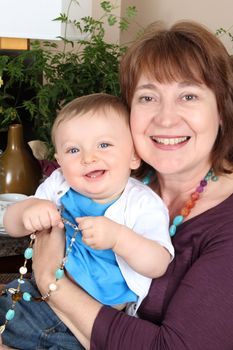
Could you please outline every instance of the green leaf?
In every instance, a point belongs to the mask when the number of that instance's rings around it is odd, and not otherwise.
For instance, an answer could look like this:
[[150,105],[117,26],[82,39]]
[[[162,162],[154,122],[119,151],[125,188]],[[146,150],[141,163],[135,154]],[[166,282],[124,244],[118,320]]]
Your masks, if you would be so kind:
[[59,17],[53,19],[53,21],[59,21],[63,23],[67,22],[68,21],[68,17],[65,13],[61,13]]
[[113,6],[110,1],[102,1],[100,5],[102,9],[106,12],[111,12],[113,8]]
[[126,15],[128,18],[132,18],[136,16],[137,15],[137,11],[136,6],[128,6],[126,9]]
[[124,31],[128,29],[129,25],[129,23],[127,19],[126,18],[122,18],[119,23],[119,27],[121,31]]
[[112,15],[109,15],[107,21],[108,19],[108,24],[111,26],[115,25],[117,23],[117,19],[116,16]]

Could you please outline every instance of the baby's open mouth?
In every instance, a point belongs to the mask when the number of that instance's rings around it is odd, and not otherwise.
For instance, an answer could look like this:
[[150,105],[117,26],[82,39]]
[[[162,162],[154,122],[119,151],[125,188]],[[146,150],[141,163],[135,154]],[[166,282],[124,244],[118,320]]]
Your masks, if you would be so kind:
[[99,177],[103,175],[106,171],[104,170],[95,170],[90,172],[84,175],[86,176],[86,177],[94,179]]

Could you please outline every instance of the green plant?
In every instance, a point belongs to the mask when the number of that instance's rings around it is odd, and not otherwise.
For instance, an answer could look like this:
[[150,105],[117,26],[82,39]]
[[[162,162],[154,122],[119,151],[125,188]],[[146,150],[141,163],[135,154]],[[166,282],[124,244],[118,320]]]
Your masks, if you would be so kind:
[[[119,60],[126,47],[115,43],[106,43],[105,38],[106,23],[110,26],[118,25],[121,30],[127,30],[131,19],[136,15],[136,8],[132,6],[128,7],[124,16],[119,18],[114,15],[115,5],[110,1],[102,1],[100,5],[103,12],[102,18],[85,17],[78,21],[72,21],[72,25],[76,27],[85,38],[75,43],[62,37],[63,49],[59,51],[57,43],[45,41],[43,42],[35,41],[31,43],[31,50],[22,52],[14,57],[7,55],[0,55],[0,130],[6,130],[9,125],[14,122],[23,122],[26,117],[33,123],[34,131],[37,138],[50,144],[50,130],[57,111],[65,104],[77,96],[97,92],[104,92],[119,95],[118,69]],[[59,15],[55,20],[63,22],[67,26],[70,22],[68,13]],[[26,91],[23,97],[19,94],[22,90]],[[70,0],[74,2],[78,4],[78,0]]]
[[233,25],[226,29],[222,27],[218,28],[215,33],[217,37],[221,38],[220,39],[226,47],[229,53],[232,55],[232,51],[233,47],[232,45],[233,41],[233,35],[232,31],[233,29]]

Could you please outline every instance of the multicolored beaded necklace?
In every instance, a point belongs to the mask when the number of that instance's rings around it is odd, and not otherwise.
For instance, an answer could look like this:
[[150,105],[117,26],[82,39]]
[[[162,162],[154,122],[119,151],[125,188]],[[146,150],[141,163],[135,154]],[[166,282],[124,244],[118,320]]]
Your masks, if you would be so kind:
[[[63,218],[62,217],[63,223],[70,225],[74,229],[74,233],[71,239],[70,245],[67,249],[64,257],[61,264],[57,269],[54,274],[55,282],[49,284],[47,293],[39,297],[32,297],[30,293],[21,291],[21,285],[25,283],[24,281],[24,277],[27,272],[27,264],[28,260],[32,258],[33,254],[33,245],[36,238],[36,234],[34,233],[30,235],[30,242],[24,253],[25,260],[23,265],[19,269],[20,276],[18,280],[17,288],[9,288],[2,291],[1,295],[6,295],[7,291],[11,294],[12,304],[10,308],[7,312],[5,316],[5,323],[0,326],[0,334],[3,333],[6,327],[7,323],[13,319],[15,315],[15,309],[17,302],[22,299],[27,302],[30,301],[35,301],[40,302],[45,300],[50,297],[51,293],[57,290],[58,288],[57,282],[64,276],[64,267],[77,235],[79,232],[78,226],[69,222],[69,221]],[[189,214],[191,210],[195,205],[201,194],[204,190],[210,180],[217,181],[218,177],[214,173],[211,168],[206,175],[192,194],[190,200],[187,201],[184,206],[181,210],[179,215],[175,216],[175,217],[169,229],[170,235],[172,238],[176,233],[177,226],[180,225]],[[149,174],[144,178],[143,183],[148,185],[153,174]]]
[[[206,175],[200,182],[195,191],[191,194],[191,198],[186,202],[185,202],[184,206],[181,210],[179,215],[175,216],[171,225],[169,229],[170,236],[172,237],[176,234],[177,226],[183,223],[184,219],[189,215],[191,210],[195,205],[197,200],[199,199],[200,195],[204,190],[210,180],[214,182],[218,180],[218,176],[215,175],[213,169],[210,169]],[[146,175],[142,181],[144,184],[148,185],[152,182],[151,181],[154,176],[154,173],[151,169],[150,172]]]
[[172,224],[169,229],[170,236],[172,237],[176,234],[177,226],[183,223],[184,219],[189,215],[191,210],[195,205],[197,200],[199,199],[200,195],[204,190],[210,180],[213,181],[217,181],[219,177],[215,175],[212,169],[210,169],[206,175],[200,182],[195,191],[191,194],[191,198],[186,202],[184,206],[181,210],[179,215],[175,216],[173,220]]

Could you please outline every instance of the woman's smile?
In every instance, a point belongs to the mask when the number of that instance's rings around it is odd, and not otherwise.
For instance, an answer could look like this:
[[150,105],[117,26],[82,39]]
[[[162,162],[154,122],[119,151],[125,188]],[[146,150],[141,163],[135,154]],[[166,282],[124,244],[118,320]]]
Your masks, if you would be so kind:
[[165,150],[175,150],[187,144],[190,138],[191,137],[185,136],[178,136],[174,137],[168,136],[151,136],[151,139],[157,148]]

